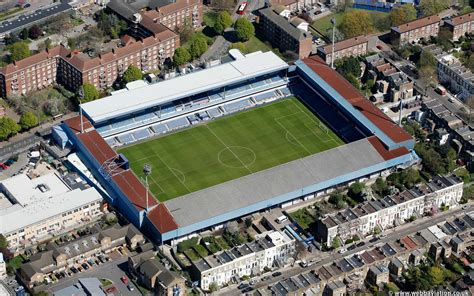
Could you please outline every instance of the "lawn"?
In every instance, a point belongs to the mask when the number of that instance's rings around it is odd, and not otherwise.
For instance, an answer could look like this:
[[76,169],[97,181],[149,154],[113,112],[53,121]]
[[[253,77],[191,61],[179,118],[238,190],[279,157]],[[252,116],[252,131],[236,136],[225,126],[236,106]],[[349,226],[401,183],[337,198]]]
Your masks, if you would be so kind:
[[255,108],[190,128],[162,137],[119,149],[129,160],[132,169],[139,177],[143,177],[142,170],[145,163],[152,164],[153,170],[149,178],[150,191],[161,201],[167,200],[244,176],[341,145],[343,142],[303,105],[295,97]]
[[308,229],[315,221],[315,220],[310,214],[307,209],[303,208],[303,209],[298,210],[289,214],[291,218],[295,221],[304,229]]
[[[336,26],[340,24],[345,13],[346,13],[354,9],[349,8],[344,12],[339,12],[328,15],[317,20],[313,22],[312,26],[318,30],[321,34],[326,34],[328,29],[332,28],[331,19],[335,18],[336,22]],[[377,25],[382,25],[385,23],[377,20],[388,18],[390,14],[381,12],[364,10],[365,12],[369,13],[370,17],[374,24],[376,31],[383,31],[388,29],[386,28],[378,28]],[[330,38],[332,36],[327,36]]]
[[12,258],[12,259],[8,261],[7,265],[12,267],[12,268],[16,269],[20,268],[20,267],[25,260],[23,256],[24,255],[18,255]]
[[273,50],[273,49],[259,39],[257,37],[253,36],[247,41],[245,43],[246,48],[247,52],[251,52],[260,51],[264,52]]

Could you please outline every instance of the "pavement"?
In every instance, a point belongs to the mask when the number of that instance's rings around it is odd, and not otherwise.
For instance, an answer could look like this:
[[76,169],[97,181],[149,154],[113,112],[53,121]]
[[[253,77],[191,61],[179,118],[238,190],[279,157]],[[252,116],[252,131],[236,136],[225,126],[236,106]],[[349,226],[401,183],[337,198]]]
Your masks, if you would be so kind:
[[137,287],[130,280],[130,284],[134,286],[134,291],[129,291],[126,285],[122,282],[120,278],[125,275],[127,269],[128,263],[128,257],[124,256],[119,259],[107,262],[94,268],[90,268],[90,269],[77,274],[72,277],[68,278],[64,278],[60,280],[56,283],[48,286],[47,290],[52,296],[54,292],[75,284],[79,278],[90,278],[88,277],[105,278],[111,280],[113,284],[117,289],[115,295],[130,296],[141,295],[141,294]]
[[[271,277],[272,272],[267,273],[255,278],[259,282],[253,286],[254,290],[276,284],[277,283],[283,280],[311,270],[316,270],[323,266],[341,259],[372,248],[376,245],[383,244],[388,242],[395,241],[406,236],[431,226],[453,218],[458,215],[472,211],[474,208],[471,202],[465,210],[463,205],[455,209],[440,213],[431,217],[424,217],[410,223],[402,225],[392,229],[385,231],[386,237],[380,239],[374,242],[369,242],[368,239],[363,240],[365,245],[340,254],[334,251],[323,253],[318,251],[318,252],[308,254],[306,260],[308,261],[314,259],[318,261],[316,264],[310,267],[304,268],[298,265],[293,266],[289,266],[283,269],[279,270],[282,274],[277,277]],[[238,284],[234,284],[222,289],[217,292],[217,295],[242,295],[241,291],[237,288]],[[271,278],[265,281],[260,280],[264,277],[270,275]]]

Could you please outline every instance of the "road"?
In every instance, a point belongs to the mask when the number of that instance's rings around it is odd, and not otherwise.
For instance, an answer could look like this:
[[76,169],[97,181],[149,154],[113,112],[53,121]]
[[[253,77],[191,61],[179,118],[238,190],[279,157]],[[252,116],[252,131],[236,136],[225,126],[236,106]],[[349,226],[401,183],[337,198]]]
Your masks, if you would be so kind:
[[[433,217],[425,217],[417,220],[411,223],[402,225],[393,229],[385,231],[387,236],[381,239],[371,243],[366,238],[364,246],[351,250],[341,254],[334,252],[323,253],[323,257],[317,257],[317,255],[322,253],[317,251],[316,256],[306,258],[308,261],[312,259],[318,260],[318,263],[309,268],[303,268],[298,265],[280,270],[283,275],[276,277],[272,277],[265,281],[261,281],[262,276],[268,276],[271,272],[256,278],[259,282],[253,286],[254,290],[271,285],[288,278],[292,277],[301,273],[310,271],[311,269],[316,270],[323,266],[341,259],[355,254],[371,248],[375,245],[384,244],[391,241],[395,241],[406,236],[419,231],[428,227],[439,223],[462,213],[467,213],[473,209],[472,203],[466,210],[461,207],[446,212],[442,212]],[[241,295],[241,291],[237,289],[237,284],[234,284],[218,291],[218,295]]]

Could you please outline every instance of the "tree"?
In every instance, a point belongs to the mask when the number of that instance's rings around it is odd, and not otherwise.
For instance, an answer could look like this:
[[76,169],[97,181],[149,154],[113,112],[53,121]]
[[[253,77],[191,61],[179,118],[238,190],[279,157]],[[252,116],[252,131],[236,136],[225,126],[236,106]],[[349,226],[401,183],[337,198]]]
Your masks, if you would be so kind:
[[180,47],[176,49],[173,56],[173,62],[174,62],[176,66],[181,66],[185,64],[189,61],[191,60],[191,56],[189,52],[186,48],[182,47]]
[[30,52],[28,44],[25,42],[18,42],[8,46],[8,50],[10,51],[10,59],[13,61],[18,61],[30,56]]
[[100,95],[98,90],[97,89],[93,84],[86,82],[80,88],[77,95],[79,100],[79,103],[84,103],[88,102],[93,101],[99,98]]
[[33,25],[28,31],[28,34],[29,38],[34,39],[38,39],[43,34],[43,30],[37,25]]
[[194,59],[198,58],[207,51],[208,47],[208,45],[206,39],[202,37],[197,37],[199,38],[194,39],[190,46],[190,50],[189,51],[191,55],[192,58]]
[[52,46],[52,40],[49,38],[48,38],[44,41],[44,45],[46,49],[50,49]]
[[374,32],[374,26],[369,13],[363,10],[354,10],[349,12],[344,15],[341,22],[338,27],[341,32],[343,33],[346,38],[351,38],[356,36],[369,34]]
[[20,32],[20,38],[23,40],[27,40],[28,38],[28,30],[29,29],[25,28]]
[[340,238],[336,236],[337,237],[334,237],[331,243],[331,247],[334,249],[335,249],[339,248],[341,244],[340,239]]
[[219,288],[217,283],[216,282],[212,282],[209,286],[209,290],[211,293],[216,292]]
[[335,62],[336,70],[343,76],[353,85],[357,88],[360,89],[360,83],[359,78],[361,75],[361,68],[359,62],[357,58],[352,56],[350,57],[345,57],[341,59],[336,60]]
[[416,19],[417,13],[415,7],[411,4],[407,4],[397,7],[395,7],[390,13],[390,17],[391,25],[394,26],[398,26],[402,24],[407,23]]
[[192,26],[189,23],[187,19],[183,22],[185,23],[179,27],[176,28],[176,33],[177,31],[180,37],[180,43],[182,44],[186,43],[190,39],[193,34],[194,31]]
[[[334,36],[335,42],[341,41],[345,39],[345,37],[343,33],[339,30],[336,28],[334,28]],[[331,40],[332,40],[333,34],[333,28],[331,27],[332,28],[328,28],[326,32],[326,36]]]
[[349,190],[348,192],[350,197],[355,198],[359,199],[362,195],[365,188],[365,184],[360,182],[355,182],[349,186]]
[[384,196],[386,192],[387,194],[388,186],[386,182],[383,178],[379,177],[380,178],[377,178],[375,182],[372,186],[372,188],[378,195],[383,196]]
[[452,34],[450,30],[447,28],[443,26],[444,27],[440,27],[438,35],[437,42],[441,47],[442,45],[443,50],[448,51],[452,49],[453,48],[453,44],[450,41],[451,37],[452,39]]
[[0,249],[4,249],[8,248],[8,242],[6,238],[5,238],[3,234],[0,234]]
[[215,23],[213,27],[217,34],[222,34],[225,30],[226,29],[232,25],[232,20],[231,16],[226,10],[219,12],[219,13],[216,19]]
[[424,0],[420,2],[419,8],[420,12],[425,16],[428,16],[436,14],[448,8],[449,6],[449,1],[443,0]]
[[27,130],[38,125],[39,124],[37,116],[31,112],[26,112],[21,115],[19,122],[20,127],[24,130]]
[[39,292],[34,294],[34,296],[48,296],[49,294],[45,291],[41,291]]
[[245,18],[239,18],[235,23],[234,27],[236,34],[237,39],[241,41],[247,41],[254,36],[255,36],[255,29],[252,23]]
[[443,284],[444,282],[444,274],[443,269],[442,269],[438,266],[433,266],[429,269],[428,273],[430,281],[433,286],[439,286]]
[[125,85],[126,84],[133,81],[140,80],[144,77],[143,76],[142,72],[137,66],[133,65],[129,65],[129,66],[125,71],[123,75],[122,81]]
[[21,129],[19,125],[12,119],[8,117],[3,117],[1,118],[0,119],[0,141],[6,140],[10,137],[16,135],[20,130]]
[[247,48],[245,44],[246,43],[241,42],[238,42],[231,44],[230,49],[237,49],[241,51],[242,53],[246,53],[247,52]]
[[72,38],[68,38],[67,40],[67,44],[70,50],[72,51],[76,49],[77,45],[76,40]]

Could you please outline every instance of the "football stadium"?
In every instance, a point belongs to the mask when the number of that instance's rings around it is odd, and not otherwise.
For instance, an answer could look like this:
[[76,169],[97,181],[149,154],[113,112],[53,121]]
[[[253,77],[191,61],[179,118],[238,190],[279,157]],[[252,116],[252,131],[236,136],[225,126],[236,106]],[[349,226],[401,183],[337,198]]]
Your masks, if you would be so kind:
[[[158,242],[174,242],[193,233],[218,227],[230,220],[270,208],[283,206],[323,195],[334,188],[354,181],[375,178],[388,171],[409,165],[419,160],[413,150],[414,140],[337,73],[316,56],[301,60],[290,66],[272,52],[257,52],[245,55],[235,50],[231,54],[232,60],[218,65],[147,85],[141,85],[118,91],[107,97],[81,105],[81,116],[67,120],[59,127],[73,147],[82,164],[74,166],[108,197],[108,201],[134,224],[149,233]],[[152,169],[148,176],[148,191],[145,185],[143,169],[147,163]]]

